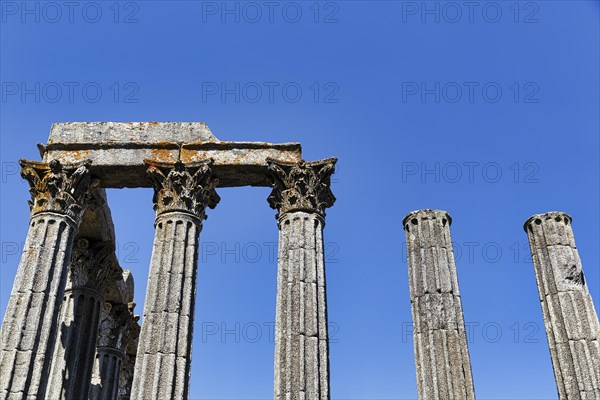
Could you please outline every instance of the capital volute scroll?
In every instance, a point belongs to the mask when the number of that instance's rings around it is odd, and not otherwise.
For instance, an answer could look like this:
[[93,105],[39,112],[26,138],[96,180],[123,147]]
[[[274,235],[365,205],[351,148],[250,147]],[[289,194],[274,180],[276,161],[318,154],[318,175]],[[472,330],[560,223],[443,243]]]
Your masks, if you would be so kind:
[[28,201],[32,216],[44,212],[54,212],[68,216],[74,221],[79,222],[88,203],[93,199],[92,189],[99,186],[99,181],[92,179],[90,169],[91,161],[86,161],[76,164],[64,164],[57,160],[53,160],[49,162],[39,162],[20,159],[21,175],[30,185],[31,200]]
[[157,217],[163,213],[179,211],[193,214],[201,220],[206,220],[205,207],[215,208],[220,199],[215,189],[219,181],[214,175],[212,169],[213,160],[208,160],[185,164],[180,161],[173,163],[167,163],[145,160],[148,175],[154,186],[153,202]]
[[272,183],[273,190],[268,198],[269,205],[278,211],[276,218],[280,218],[288,213],[296,211],[304,211],[310,213],[315,213],[324,218],[326,209],[332,206],[336,199],[331,190],[331,178],[337,161],[336,157],[312,162],[301,161],[297,162],[285,162],[267,158],[268,170]]

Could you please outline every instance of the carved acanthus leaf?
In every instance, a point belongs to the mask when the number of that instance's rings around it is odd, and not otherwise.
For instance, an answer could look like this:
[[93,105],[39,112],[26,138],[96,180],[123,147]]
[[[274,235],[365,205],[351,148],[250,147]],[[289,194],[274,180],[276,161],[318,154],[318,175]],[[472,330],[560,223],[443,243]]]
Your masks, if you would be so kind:
[[202,219],[206,219],[205,207],[215,208],[220,199],[215,190],[218,181],[211,171],[212,160],[186,164],[179,162],[172,164],[162,163],[146,160],[145,162],[148,167],[147,172],[154,185],[154,206],[157,216],[165,212],[180,211],[192,213]]
[[273,189],[268,199],[269,205],[273,208],[278,210],[277,218],[293,211],[304,211],[325,216],[325,209],[332,206],[336,200],[330,188],[330,179],[335,167],[336,159],[330,158],[324,160],[309,162],[302,161],[295,163],[282,162],[271,159],[267,160],[269,173],[272,180]]
[[140,333],[139,316],[134,315],[134,311],[135,303],[132,302],[128,304],[130,323],[126,331],[124,347],[125,355],[121,367],[121,372],[119,376],[119,385],[118,390],[119,398],[129,398],[132,384],[139,338]]
[[92,197],[91,190],[92,182],[89,167],[89,161],[74,165],[63,165],[59,160],[53,160],[48,163],[31,161],[22,159],[18,161],[22,167],[21,175],[30,185],[30,193],[32,198],[29,203],[32,215],[43,212],[50,211],[65,214],[77,222],[81,217],[84,209]]
[[113,242],[102,242],[89,240],[84,238],[79,238],[74,244],[69,271],[70,271],[71,284],[73,289],[84,288],[89,288],[104,293],[106,283],[110,280],[115,280],[120,278],[121,274],[121,270],[116,259]]
[[99,326],[97,347],[104,347],[113,348],[124,352],[125,350],[126,343],[125,339],[133,321],[130,315],[128,304],[113,304],[106,301],[101,313]]

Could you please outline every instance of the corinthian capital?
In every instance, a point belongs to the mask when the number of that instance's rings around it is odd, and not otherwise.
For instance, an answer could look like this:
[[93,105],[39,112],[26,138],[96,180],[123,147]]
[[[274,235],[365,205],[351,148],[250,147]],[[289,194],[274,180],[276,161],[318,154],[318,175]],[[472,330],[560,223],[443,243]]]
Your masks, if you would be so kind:
[[64,214],[77,221],[81,218],[84,208],[91,197],[91,177],[89,169],[89,162],[73,165],[63,165],[59,160],[53,160],[48,163],[31,161],[22,159],[18,161],[22,167],[21,176],[30,183],[30,192],[32,199],[28,202],[33,215],[43,212],[50,211]]
[[295,163],[282,162],[272,159],[267,160],[269,173],[272,179],[273,190],[268,198],[269,205],[273,208],[278,210],[277,218],[293,211],[303,211],[311,213],[316,213],[324,217],[326,208],[331,207],[336,200],[330,188],[330,180],[337,158],[329,158],[320,161],[308,162],[302,161]]
[[130,328],[133,321],[130,315],[128,305],[124,304],[113,304],[109,302],[105,302],[100,315],[100,317],[97,346],[100,347],[104,347],[113,348],[118,350],[125,351],[125,340],[127,332]]
[[81,238],[75,242],[73,249],[69,271],[73,289],[88,288],[93,289],[104,294],[105,284],[110,280],[118,279],[121,275],[121,271],[115,256],[113,244],[89,240]]
[[181,211],[194,214],[201,219],[206,219],[205,207],[215,208],[220,199],[215,190],[218,181],[211,171],[212,160],[185,164],[181,162],[173,163],[163,163],[146,160],[145,163],[148,167],[147,172],[154,185],[154,207],[157,216],[167,212],[176,211]]
[[124,347],[125,355],[121,365],[121,371],[119,376],[118,399],[129,399],[132,385],[136,359],[140,330],[140,326],[138,322],[140,316],[136,316],[132,313],[136,303],[128,303],[130,321],[124,339],[125,343]]

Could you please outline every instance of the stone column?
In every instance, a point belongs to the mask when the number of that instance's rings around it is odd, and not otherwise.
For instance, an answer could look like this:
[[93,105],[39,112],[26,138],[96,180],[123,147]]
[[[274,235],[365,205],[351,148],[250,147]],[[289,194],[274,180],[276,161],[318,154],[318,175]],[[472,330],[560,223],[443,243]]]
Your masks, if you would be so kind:
[[148,161],[148,173],[154,184],[154,207],[156,212],[155,233],[143,318],[134,375],[131,399],[148,400],[187,399],[188,395],[197,269],[198,241],[206,206],[214,208],[220,199],[214,189],[217,183],[211,172],[211,162],[165,164]]
[[558,392],[560,399],[600,399],[600,326],[590,293],[585,282],[582,266],[575,243],[570,216],[561,212],[550,212],[534,215],[525,222],[524,228],[528,236],[552,361]]
[[119,278],[119,270],[112,243],[106,243],[79,238],[74,247],[69,268],[70,276],[60,314],[58,339],[55,348],[51,363],[49,384],[45,398],[49,400],[68,399],[87,399],[89,392],[92,372],[96,350],[96,343],[101,306],[104,301],[104,291],[107,280]]
[[130,305],[130,314],[132,318],[132,325],[128,332],[125,349],[125,356],[121,368],[121,372],[119,378],[119,384],[117,400],[130,400],[136,359],[136,356],[140,331],[140,327],[138,323],[139,316],[133,316],[133,302]]
[[414,346],[418,395],[419,399],[475,399],[465,327],[450,233],[451,218],[445,211],[435,210],[420,210],[409,213],[403,220],[407,246],[410,293],[414,330]]
[[20,160],[22,177],[30,183],[31,202],[31,217],[28,234],[6,312],[0,335],[0,399],[24,399],[43,398],[48,382],[48,374],[58,330],[58,318],[67,279],[67,266],[70,260],[74,237],[80,223],[85,205],[90,197],[90,173],[87,165],[62,166],[57,160],[47,163]]
[[269,159],[269,172],[273,181],[273,190],[268,200],[271,207],[278,210],[279,243],[278,258],[276,324],[275,331],[274,399],[329,399],[329,359],[323,234],[325,209],[334,205],[335,198],[330,189],[330,179],[336,160],[332,158],[314,162],[284,163]]
[[129,311],[128,306],[124,304],[113,304],[107,301],[103,307],[100,320],[92,385],[89,396],[89,400],[115,400],[117,396],[119,379],[121,371],[121,365],[125,355],[125,336],[132,323]]

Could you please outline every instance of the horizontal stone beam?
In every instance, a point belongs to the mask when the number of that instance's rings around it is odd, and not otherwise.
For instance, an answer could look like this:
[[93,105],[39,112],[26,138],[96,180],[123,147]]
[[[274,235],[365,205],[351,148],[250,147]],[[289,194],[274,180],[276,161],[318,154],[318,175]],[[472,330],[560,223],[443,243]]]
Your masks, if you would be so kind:
[[219,179],[218,187],[251,186],[269,186],[266,159],[274,159],[285,162],[296,162],[301,160],[301,147],[299,143],[274,144],[262,142],[229,142],[219,141],[210,131],[204,123],[190,122],[142,122],[130,123],[92,122],[90,123],[59,123],[52,126],[50,137],[47,145],[39,145],[41,155],[46,162],[56,159],[66,164],[74,164],[87,160],[91,161],[91,173],[99,178],[103,188],[150,187],[152,183],[147,178],[144,160],[173,163],[179,160],[185,163],[213,159],[213,172]]

